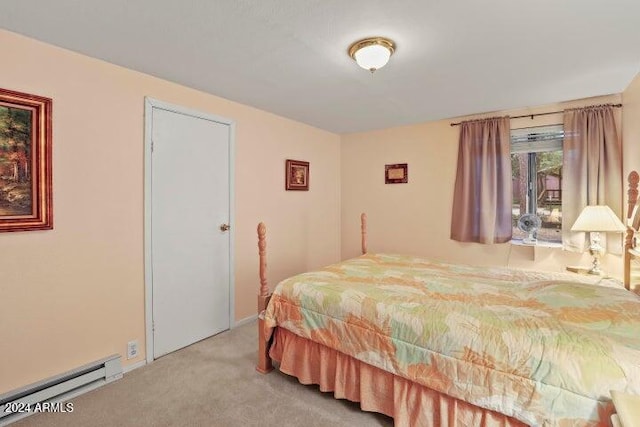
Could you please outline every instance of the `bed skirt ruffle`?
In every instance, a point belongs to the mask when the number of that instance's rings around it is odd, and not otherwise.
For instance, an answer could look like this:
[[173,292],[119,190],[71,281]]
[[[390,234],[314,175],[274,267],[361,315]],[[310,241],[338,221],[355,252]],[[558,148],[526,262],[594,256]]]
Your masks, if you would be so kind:
[[393,425],[403,427],[427,426],[442,427],[466,426],[481,427],[521,427],[526,425],[521,422],[498,413],[475,406],[435,391],[367,364],[330,348],[303,338],[283,328],[276,328],[273,336],[274,340],[270,350],[270,357],[280,363],[280,371],[295,377],[303,384],[317,384],[322,392],[333,392],[336,398],[359,402],[362,410],[382,413],[395,419]]

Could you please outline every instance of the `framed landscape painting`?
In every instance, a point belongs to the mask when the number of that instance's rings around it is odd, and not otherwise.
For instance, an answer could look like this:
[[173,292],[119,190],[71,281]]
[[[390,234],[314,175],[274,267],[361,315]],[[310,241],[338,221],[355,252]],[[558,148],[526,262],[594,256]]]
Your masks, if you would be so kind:
[[0,232],[53,229],[52,192],[52,167],[51,163],[52,149],[52,99],[4,89],[0,89]]

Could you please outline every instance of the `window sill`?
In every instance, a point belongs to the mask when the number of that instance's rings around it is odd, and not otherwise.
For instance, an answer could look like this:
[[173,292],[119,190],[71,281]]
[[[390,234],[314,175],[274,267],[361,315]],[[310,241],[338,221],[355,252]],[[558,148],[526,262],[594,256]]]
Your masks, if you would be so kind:
[[563,244],[554,242],[539,241],[538,240],[536,244],[528,244],[523,242],[523,240],[519,239],[513,239],[510,241],[511,245],[519,246],[534,247],[553,248],[557,248],[561,249]]

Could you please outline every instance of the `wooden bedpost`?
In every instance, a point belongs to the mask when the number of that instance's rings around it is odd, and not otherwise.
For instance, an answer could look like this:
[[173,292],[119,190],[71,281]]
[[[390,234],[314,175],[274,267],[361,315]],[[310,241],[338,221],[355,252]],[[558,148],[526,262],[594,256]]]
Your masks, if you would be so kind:
[[267,282],[266,271],[267,266],[266,259],[266,228],[265,224],[261,222],[257,227],[259,255],[259,267],[260,287],[258,297],[258,362],[256,368],[257,371],[264,374],[270,372],[273,368],[271,360],[268,354],[269,348],[264,329],[264,312],[271,296]]
[[267,265],[266,260],[266,226],[262,221],[258,226],[257,230],[258,234],[259,262],[259,272],[260,284],[258,300],[258,308],[260,314],[266,307],[269,294],[269,289],[266,274]]
[[635,221],[633,214],[634,208],[638,200],[638,185],[640,178],[636,171],[632,171],[628,177],[628,206],[625,225],[627,226],[624,245],[624,251],[623,255],[624,259],[624,285],[626,289],[630,289],[631,277],[631,256],[628,251],[633,247],[634,229],[639,225],[634,223],[629,227],[629,221]]
[[361,216],[361,248],[362,254],[366,254],[367,252],[367,217],[366,213],[362,213]]

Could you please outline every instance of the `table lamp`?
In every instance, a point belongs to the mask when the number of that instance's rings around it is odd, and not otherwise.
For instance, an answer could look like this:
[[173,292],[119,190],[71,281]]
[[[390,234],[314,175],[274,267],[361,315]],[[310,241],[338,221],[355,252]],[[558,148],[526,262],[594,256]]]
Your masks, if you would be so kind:
[[591,242],[589,251],[593,258],[592,268],[588,272],[589,274],[602,275],[603,273],[600,267],[600,258],[603,254],[604,250],[600,244],[600,232],[615,232],[620,233],[626,231],[626,228],[609,206],[603,205],[594,205],[592,206],[586,206],[580,214],[571,229],[571,231],[582,232],[590,232]]

